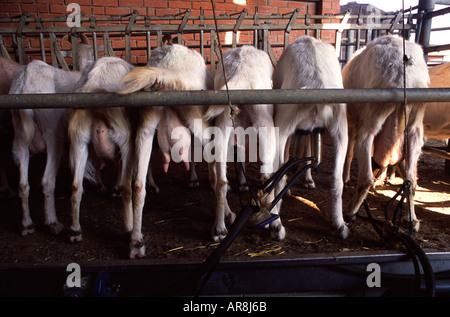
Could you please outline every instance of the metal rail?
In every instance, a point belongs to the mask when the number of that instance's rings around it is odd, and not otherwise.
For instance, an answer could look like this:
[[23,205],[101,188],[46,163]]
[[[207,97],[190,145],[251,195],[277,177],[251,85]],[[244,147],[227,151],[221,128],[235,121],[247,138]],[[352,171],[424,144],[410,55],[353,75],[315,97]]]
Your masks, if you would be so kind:
[[[392,251],[368,252],[344,252],[328,254],[310,254],[294,259],[256,260],[250,261],[222,261],[213,273],[201,296],[237,296],[295,294],[299,295],[308,293],[362,296],[369,291],[366,280],[369,274],[367,267],[369,263],[378,263],[382,269],[381,286],[373,296],[380,296],[384,292],[392,296],[412,296],[414,288],[414,269],[408,256],[402,253]],[[120,263],[102,262],[97,263],[89,262],[80,263],[83,275],[93,277],[103,271],[108,272],[109,280],[120,285],[120,296],[151,296],[184,279],[194,272],[201,263],[194,262],[186,263],[162,263],[158,261],[143,259],[139,261],[120,261]],[[64,296],[63,286],[69,273],[65,270],[68,264],[50,265],[2,264],[0,268],[0,296]],[[449,252],[426,252],[437,276],[437,293],[448,296],[449,292],[450,256]],[[192,296],[187,290],[180,288],[180,296]]]
[[[158,92],[138,92],[126,95],[122,95],[115,93],[82,93],[60,94],[38,94],[4,95],[0,96],[0,109],[62,108],[129,107],[162,106],[205,105],[228,105],[227,91],[221,90],[213,90],[211,91],[180,91]],[[230,99],[233,104],[316,104],[341,103],[364,103],[375,102],[380,103],[403,102],[403,89],[330,89],[266,90],[230,90]],[[407,102],[450,102],[450,88],[407,88],[406,92]]]

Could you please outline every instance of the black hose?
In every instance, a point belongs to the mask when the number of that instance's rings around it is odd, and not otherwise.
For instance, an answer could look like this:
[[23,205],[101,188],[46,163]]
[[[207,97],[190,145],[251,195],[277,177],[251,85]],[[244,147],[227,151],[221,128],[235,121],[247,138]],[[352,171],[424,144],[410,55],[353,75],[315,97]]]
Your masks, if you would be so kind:
[[[413,263],[416,278],[415,280],[416,294],[420,294],[421,280],[421,274],[419,264],[421,264],[424,274],[424,278],[426,283],[424,297],[434,297],[435,293],[436,285],[434,273],[430,262],[426,254],[417,242],[409,235],[402,232],[397,231],[387,232],[383,231],[379,226],[382,222],[373,218],[366,200],[364,200],[364,206],[367,214],[367,218],[371,223],[373,227],[383,240],[387,241],[391,239],[399,241],[406,249],[407,254],[409,255]],[[393,200],[403,191],[403,196],[408,195],[408,190],[401,189],[389,203],[386,209],[386,220],[389,221],[388,212],[387,212]],[[398,216],[399,208],[401,206],[397,206],[393,219],[395,220]],[[401,205],[402,201],[398,204]]]
[[182,281],[177,283],[165,290],[154,295],[157,296],[175,296],[184,290],[192,295],[199,296],[203,288],[209,279],[214,269],[219,262],[222,256],[233,242],[242,228],[246,223],[251,214],[259,211],[259,206],[250,205],[244,207],[237,216],[225,238],[209,256],[192,274]]
[[[247,222],[250,216],[254,213],[261,211],[258,205],[249,205],[247,206],[243,206],[232,225],[225,238],[211,254],[198,268],[195,272],[182,281],[177,283],[165,290],[154,295],[157,296],[174,296],[184,290],[185,290],[189,293],[199,296],[203,288],[209,279],[214,269],[219,262],[222,256],[233,242],[242,228]],[[264,192],[270,192],[278,183],[290,168],[299,163],[315,159],[313,158],[304,158],[302,159],[291,159],[278,170],[271,178],[267,180],[263,186]],[[304,172],[309,168],[314,167],[314,164],[309,164],[296,173],[296,174],[277,196],[272,203],[269,211],[273,208],[287,191]],[[190,289],[185,288],[190,287]]]
[[[433,270],[428,258],[423,250],[415,240],[408,235],[403,233],[399,233],[398,236],[399,240],[407,247],[407,249],[412,251],[418,258],[421,264],[423,270],[426,283],[425,292],[424,297],[435,297],[435,292],[436,284]],[[420,271],[416,270],[416,275],[420,276]]]
[[312,168],[316,165],[313,163],[311,164],[309,164],[302,168],[289,182],[275,198],[272,202],[271,207],[270,205],[269,212],[273,209],[273,208],[285,194],[290,188],[305,171],[310,168]]

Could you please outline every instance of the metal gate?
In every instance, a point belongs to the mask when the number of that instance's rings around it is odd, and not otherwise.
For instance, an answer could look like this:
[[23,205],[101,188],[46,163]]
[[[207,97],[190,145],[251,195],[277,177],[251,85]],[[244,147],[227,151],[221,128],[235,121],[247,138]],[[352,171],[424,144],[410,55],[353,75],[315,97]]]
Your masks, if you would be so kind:
[[[192,16],[189,9],[176,15],[159,17],[145,15],[141,17],[137,11],[124,16],[98,17],[93,16],[81,18],[81,27],[68,27],[65,23],[67,18],[41,18],[38,12],[35,16],[25,15],[15,18],[0,18],[0,47],[2,56],[8,58],[12,56],[22,64],[26,64],[31,58],[50,59],[52,65],[66,70],[70,68],[79,69],[74,58],[73,67],[69,66],[63,56],[59,42],[64,35],[71,34],[73,56],[77,55],[77,45],[75,39],[81,34],[86,35],[93,43],[95,59],[99,57],[99,45],[103,43],[105,56],[121,56],[128,62],[133,62],[131,57],[137,54],[150,56],[152,49],[161,46],[164,34],[175,36],[177,41],[191,48],[198,49],[209,65],[213,73],[218,59],[218,44],[216,38],[216,32],[220,33],[224,48],[247,44],[260,48],[268,53],[274,65],[283,49],[289,44],[291,38],[306,34],[329,41],[338,46],[353,47],[358,48],[381,34],[401,32],[403,27],[408,36],[417,30],[418,17],[411,13],[374,16],[353,15],[349,12],[337,15],[312,15],[307,12],[301,15],[299,9],[282,15],[261,15],[256,11],[251,15],[247,10],[217,17],[218,29],[214,23],[214,16]],[[341,52],[341,60],[345,62],[348,58],[347,50]],[[403,26],[401,22],[403,15],[408,22]],[[348,30],[348,37],[341,37],[344,30]],[[369,24],[364,22],[374,19],[378,22]],[[112,43],[119,43],[119,38],[121,43],[117,48]],[[363,30],[366,38],[360,38]],[[356,41],[353,39],[356,32]]]

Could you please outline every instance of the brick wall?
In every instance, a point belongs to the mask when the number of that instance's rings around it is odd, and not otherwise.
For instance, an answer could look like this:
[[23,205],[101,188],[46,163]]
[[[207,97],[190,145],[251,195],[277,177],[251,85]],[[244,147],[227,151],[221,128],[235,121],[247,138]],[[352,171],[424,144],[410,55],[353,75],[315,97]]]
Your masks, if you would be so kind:
[[[94,15],[98,18],[114,15],[125,15],[137,10],[140,16],[150,15],[150,17],[180,14],[187,9],[191,10],[191,16],[199,16],[202,9],[205,16],[212,16],[212,9],[210,0],[193,0],[189,1],[173,0],[27,0],[15,1],[9,0],[0,2],[0,17],[16,17],[28,12],[32,17],[36,17],[38,11],[41,18],[50,18],[65,17],[71,13],[67,9],[68,3],[76,3],[80,5],[81,10],[86,18]],[[340,9],[339,0],[294,1],[280,0],[234,0],[214,0],[217,15],[237,13],[244,9],[248,9],[248,15],[254,16],[256,9],[259,15],[270,15],[276,13],[282,14],[291,12],[298,8],[300,15],[304,15],[307,11],[312,15],[316,14],[339,13]],[[138,47],[146,47],[145,37],[133,37],[132,45],[133,49],[131,62],[142,64],[147,62],[147,53],[145,49],[139,50]],[[27,61],[41,57],[37,51],[39,47],[39,39],[26,38],[25,47],[27,55]],[[123,37],[111,38],[116,56],[124,58],[125,41]],[[283,43],[283,32],[270,32],[268,41],[272,44]],[[183,35],[183,45],[198,45],[199,36],[191,34]],[[251,44],[253,40],[251,32],[240,32],[238,44]],[[334,31],[322,31],[321,36],[323,40],[334,42]],[[12,52],[12,38],[4,36],[3,42],[8,51]],[[2,27],[11,26],[17,26],[19,23],[0,23],[0,35]],[[291,41],[306,32],[293,32],[291,34]],[[277,48],[273,50],[277,57],[281,54],[281,50]],[[54,26],[64,26],[65,22],[53,23]],[[208,62],[209,51],[205,50],[205,58]],[[44,42],[47,49],[50,41],[46,39]],[[209,41],[209,34],[205,34],[205,41]],[[245,1],[245,5],[237,4],[241,1]],[[223,21],[223,23],[234,23],[234,21]],[[83,27],[90,22],[83,22]],[[52,59],[47,56],[47,63]],[[252,21],[246,21],[243,23],[252,23]],[[151,43],[152,48],[157,43]],[[103,39],[99,38],[100,45]],[[96,23],[101,26],[101,21]],[[179,23],[178,20],[171,23]],[[160,23],[170,23],[164,21]]]

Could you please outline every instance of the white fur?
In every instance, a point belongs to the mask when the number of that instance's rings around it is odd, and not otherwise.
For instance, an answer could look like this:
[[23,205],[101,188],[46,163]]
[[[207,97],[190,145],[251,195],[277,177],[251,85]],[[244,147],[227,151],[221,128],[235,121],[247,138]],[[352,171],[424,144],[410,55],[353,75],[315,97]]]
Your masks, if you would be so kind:
[[[378,134],[379,145],[389,146],[387,140],[393,140],[395,135],[402,136],[403,105],[390,103],[384,104],[370,103],[372,104],[348,104],[349,136],[349,147],[347,153],[345,180],[349,179],[349,170],[354,146],[358,162],[358,170],[357,191],[350,202],[347,213],[350,218],[354,217],[366,196],[369,189],[373,185],[374,179],[371,160],[374,141]],[[384,36],[373,41],[354,55],[342,71],[344,88],[403,88],[403,46],[402,39],[389,36]],[[414,212],[414,198],[416,186],[416,175],[417,163],[423,143],[423,118],[425,109],[423,104],[416,104],[408,103],[407,110],[409,116],[406,123],[409,153],[406,153],[408,158],[406,176],[411,182],[411,193],[409,199],[411,203],[411,217],[417,231],[419,224]],[[429,76],[421,47],[414,43],[406,42],[406,55],[408,59],[406,66],[406,88],[427,88],[429,83]],[[382,129],[384,123],[386,127],[398,124],[399,132],[394,129]],[[374,154],[379,153],[380,147],[374,146]]]
[[[68,120],[71,109],[59,109],[27,109],[11,111],[15,134],[13,145],[13,156],[20,169],[19,193],[22,203],[22,211],[21,234],[25,235],[34,231],[34,226],[30,216],[28,201],[29,193],[28,170],[30,155],[41,152],[47,152],[47,161],[42,182],[45,206],[45,223],[57,235],[63,228],[56,215],[54,196],[55,183],[60,161],[62,155]],[[21,67],[15,71],[10,94],[55,93],[63,93],[72,92],[81,74],[77,72],[69,72],[54,68],[41,61],[34,61],[26,66]]]
[[[263,179],[268,178],[271,167],[276,154],[276,143],[275,134],[262,135],[259,128],[263,127],[270,128],[269,132],[273,132],[273,104],[260,104],[256,105],[245,105],[240,107],[233,119],[229,115],[228,106],[211,106],[205,115],[209,119],[215,118],[215,126],[221,129],[223,137],[223,141],[215,151],[220,151],[220,160],[212,165],[213,179],[212,185],[217,199],[215,224],[212,229],[212,236],[215,241],[220,241],[227,235],[225,220],[232,224],[236,216],[229,208],[226,197],[227,191],[227,171],[228,143],[230,138],[229,127],[241,127],[245,128],[252,126],[258,129],[261,150],[258,152],[263,154],[262,161]],[[266,53],[251,46],[243,46],[226,52],[223,56],[225,71],[229,89],[272,89],[272,65],[269,57]],[[214,81],[215,89],[226,90],[225,79],[222,67],[222,62],[218,63]]]
[[[73,173],[72,194],[72,219],[70,240],[74,242],[82,240],[81,227],[79,220],[80,205],[83,191],[83,179],[85,174],[88,157],[92,159],[96,158],[97,162],[109,159],[116,160],[119,172],[119,176],[117,185],[122,197],[125,232],[131,232],[133,227],[131,197],[131,185],[133,162],[133,153],[132,128],[127,109],[118,107],[110,108],[88,108],[76,109],[71,117],[69,125],[70,151],[70,165]],[[86,67],[76,89],[77,92],[114,92],[123,89],[121,79],[134,67],[119,58],[111,57],[103,57]],[[88,152],[90,143],[95,151]],[[111,148],[106,151],[103,147]],[[118,152],[119,156],[114,155]]]
[[[342,173],[348,139],[347,132],[346,104],[317,105],[305,104],[280,104],[275,106],[274,125],[280,127],[279,152],[278,150],[280,165],[284,163],[286,142],[289,136],[297,129],[311,131],[317,127],[326,127],[332,137],[335,151],[334,168],[331,185],[332,225],[344,239],[350,234],[343,220],[342,207],[342,194],[343,188]],[[273,80],[274,89],[301,89],[342,88],[342,79],[339,65],[334,49],[331,45],[308,36],[304,36],[299,38],[284,51],[274,71]],[[286,235],[280,219],[270,223],[278,239],[283,239]],[[277,187],[277,193],[283,188],[286,182],[284,177]],[[281,201],[273,211],[280,212]]]
[[[122,79],[125,85],[121,93],[129,93],[141,90],[205,90],[212,87],[210,76],[203,59],[199,53],[182,45],[174,44],[172,45],[165,45],[152,51],[151,57],[147,66],[134,69]],[[139,116],[140,120],[137,130],[136,137],[136,175],[133,190],[133,211],[134,219],[129,254],[130,258],[145,256],[145,249],[141,227],[142,213],[146,195],[146,190],[145,186],[155,131],[163,117],[167,115],[163,107],[147,107],[141,109]],[[179,106],[170,110],[170,115],[177,115],[196,137],[201,138],[201,133],[208,123],[203,118],[205,106]],[[194,119],[201,119],[203,123],[201,131],[194,130]]]

